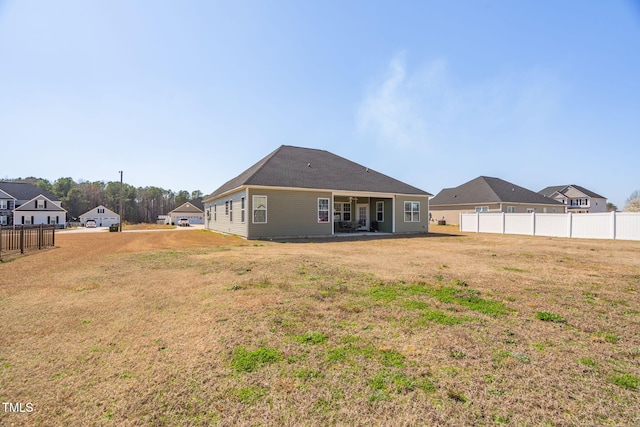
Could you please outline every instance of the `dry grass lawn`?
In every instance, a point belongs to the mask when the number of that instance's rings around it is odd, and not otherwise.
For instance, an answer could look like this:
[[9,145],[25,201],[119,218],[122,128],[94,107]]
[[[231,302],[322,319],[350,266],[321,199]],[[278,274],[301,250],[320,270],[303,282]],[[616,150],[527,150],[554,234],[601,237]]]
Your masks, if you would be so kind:
[[436,425],[441,426],[492,425],[535,426],[640,425],[640,242],[607,241],[490,235],[434,235],[408,238],[281,243],[244,240],[201,230],[156,232],[70,234],[56,236],[57,248],[34,253],[0,264],[0,401],[33,405],[32,412],[15,413],[0,405],[0,425],[101,425],[108,426],[159,425]]

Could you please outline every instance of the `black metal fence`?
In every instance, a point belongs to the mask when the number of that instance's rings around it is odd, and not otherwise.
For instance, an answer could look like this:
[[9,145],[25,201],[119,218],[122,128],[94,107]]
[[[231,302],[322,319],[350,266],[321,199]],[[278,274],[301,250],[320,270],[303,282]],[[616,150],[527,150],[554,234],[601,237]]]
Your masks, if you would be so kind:
[[26,250],[38,249],[42,249],[47,247],[51,247],[55,245],[55,225],[19,225],[17,226],[0,226],[0,260],[6,255],[19,252],[24,254]]

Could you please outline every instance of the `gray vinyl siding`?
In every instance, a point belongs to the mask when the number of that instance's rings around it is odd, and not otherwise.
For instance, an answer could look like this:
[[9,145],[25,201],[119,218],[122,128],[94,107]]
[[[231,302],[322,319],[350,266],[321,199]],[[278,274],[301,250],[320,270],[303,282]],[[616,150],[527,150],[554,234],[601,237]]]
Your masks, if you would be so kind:
[[[285,237],[331,236],[333,227],[332,214],[332,194],[329,192],[256,189],[249,189],[247,199],[248,205],[247,217],[249,232],[247,237],[251,239]],[[252,220],[252,204],[254,195],[267,196],[267,223],[254,224]],[[318,198],[329,198],[329,223],[318,223]]]
[[378,222],[378,231],[383,232],[389,233],[393,232],[392,223],[393,225],[393,213],[392,198],[371,198],[370,203],[371,221],[377,221],[377,202],[384,202],[384,218],[383,222]]
[[[396,196],[395,209],[396,233],[427,233],[429,224],[429,202],[428,197],[420,196]],[[404,201],[413,201],[420,202],[420,222],[405,222],[404,213]]]
[[[243,237],[247,237],[247,223],[249,220],[248,199],[245,189],[216,199],[205,204],[205,228],[215,231],[225,233],[238,235]],[[241,222],[241,198],[245,196],[245,221]],[[225,202],[229,202],[232,206],[229,214],[225,214]],[[217,214],[214,216],[214,206],[216,204]]]

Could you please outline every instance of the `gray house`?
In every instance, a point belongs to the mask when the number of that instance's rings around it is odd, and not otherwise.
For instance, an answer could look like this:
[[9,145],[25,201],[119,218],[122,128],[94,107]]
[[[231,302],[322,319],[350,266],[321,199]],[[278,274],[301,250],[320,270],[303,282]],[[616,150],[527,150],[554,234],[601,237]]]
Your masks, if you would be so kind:
[[430,208],[434,220],[444,219],[448,224],[458,224],[460,213],[478,212],[535,213],[565,213],[565,207],[561,202],[499,178],[480,176],[457,187],[444,189],[431,199]]
[[238,176],[225,183],[204,200],[205,216],[205,228],[220,232],[238,235],[250,239],[294,237],[327,237],[342,233],[365,231],[375,231],[389,233],[428,233],[429,215],[429,193],[331,153],[323,150],[286,146],[281,146]]

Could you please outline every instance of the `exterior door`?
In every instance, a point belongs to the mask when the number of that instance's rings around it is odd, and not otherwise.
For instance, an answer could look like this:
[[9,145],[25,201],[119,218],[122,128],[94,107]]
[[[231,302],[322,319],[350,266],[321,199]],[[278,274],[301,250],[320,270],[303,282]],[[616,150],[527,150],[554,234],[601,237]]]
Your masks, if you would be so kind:
[[356,219],[359,230],[370,230],[369,208],[369,204],[356,204]]

